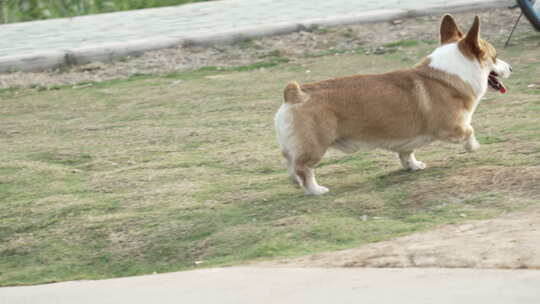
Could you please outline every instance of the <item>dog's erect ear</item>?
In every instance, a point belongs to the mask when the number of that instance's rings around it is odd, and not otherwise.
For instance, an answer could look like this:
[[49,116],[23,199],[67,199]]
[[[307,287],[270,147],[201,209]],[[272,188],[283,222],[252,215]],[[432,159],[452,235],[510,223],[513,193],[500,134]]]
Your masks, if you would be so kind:
[[446,13],[443,17],[441,22],[440,33],[441,44],[445,44],[454,42],[459,40],[463,37],[463,33],[460,31],[455,21],[451,15]]
[[469,30],[464,40],[464,44],[465,42],[467,46],[469,46],[472,51],[476,53],[480,53],[481,52],[480,45],[480,20],[478,16],[476,16],[474,20],[473,24]]

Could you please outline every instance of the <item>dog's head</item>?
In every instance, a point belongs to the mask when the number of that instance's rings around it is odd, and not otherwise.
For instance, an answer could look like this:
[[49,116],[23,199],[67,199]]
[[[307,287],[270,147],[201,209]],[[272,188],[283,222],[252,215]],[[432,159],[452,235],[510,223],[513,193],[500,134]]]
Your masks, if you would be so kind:
[[472,25],[466,35],[462,33],[451,15],[446,14],[441,21],[440,33],[441,45],[453,43],[457,43],[459,49],[464,56],[473,61],[477,61],[482,69],[488,72],[488,77],[487,81],[490,88],[505,94],[506,89],[498,77],[502,77],[507,78],[510,74],[512,70],[510,65],[497,57],[496,49],[488,42],[480,37],[480,18],[476,16]]

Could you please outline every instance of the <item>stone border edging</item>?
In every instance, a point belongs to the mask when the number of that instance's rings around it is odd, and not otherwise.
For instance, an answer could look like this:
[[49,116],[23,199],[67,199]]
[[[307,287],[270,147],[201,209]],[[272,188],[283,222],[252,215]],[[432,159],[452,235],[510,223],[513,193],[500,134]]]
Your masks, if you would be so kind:
[[311,19],[298,22],[287,22],[229,30],[216,33],[194,36],[173,36],[136,40],[119,43],[102,44],[71,49],[63,51],[52,51],[29,54],[0,57],[0,72],[25,71],[37,71],[57,68],[62,66],[84,64],[97,61],[113,61],[129,56],[136,56],[151,51],[179,46],[209,46],[217,44],[230,44],[238,41],[268,36],[286,34],[319,26],[329,27],[333,26],[390,21],[398,19],[417,17],[447,12],[454,13],[482,9],[507,7],[515,2],[511,0],[481,0],[463,4],[457,4],[446,6],[426,6],[415,9],[395,9],[375,10],[363,13],[333,16],[325,18]]

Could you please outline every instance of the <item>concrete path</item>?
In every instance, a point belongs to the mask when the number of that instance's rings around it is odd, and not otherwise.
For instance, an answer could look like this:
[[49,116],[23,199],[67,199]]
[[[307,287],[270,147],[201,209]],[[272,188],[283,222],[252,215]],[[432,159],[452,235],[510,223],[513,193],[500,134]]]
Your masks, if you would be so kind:
[[416,268],[394,269],[369,268],[277,268],[232,267],[191,271],[166,274],[97,281],[81,281],[26,287],[16,287],[0,288],[0,303],[7,304],[74,304],[97,303],[101,304],[118,303],[140,304],[155,303],[165,304],[172,303],[192,303],[196,304],[215,303],[225,304],[304,303],[336,303],[419,304],[424,303],[451,304],[484,303],[496,304],[521,303],[540,304],[540,270],[495,270]]
[[168,7],[84,16],[79,17],[0,25],[0,72],[15,70],[30,70],[51,68],[64,64],[79,64],[94,61],[110,60],[128,55],[135,55],[146,51],[186,44],[210,44],[224,42],[230,42],[236,38],[249,38],[291,32],[313,24],[332,25],[387,20],[450,11],[458,11],[494,7],[503,7],[515,1],[509,0],[458,0],[454,1],[438,0],[331,0],[221,0]]
[[123,42],[134,40],[170,36],[189,36],[246,27],[295,21],[383,9],[411,9],[421,5],[444,5],[447,0],[368,0],[331,0],[221,0],[168,7],[60,19],[4,25],[0,26],[2,41],[10,43],[0,43],[0,56],[18,55],[45,50],[60,50],[100,44]]

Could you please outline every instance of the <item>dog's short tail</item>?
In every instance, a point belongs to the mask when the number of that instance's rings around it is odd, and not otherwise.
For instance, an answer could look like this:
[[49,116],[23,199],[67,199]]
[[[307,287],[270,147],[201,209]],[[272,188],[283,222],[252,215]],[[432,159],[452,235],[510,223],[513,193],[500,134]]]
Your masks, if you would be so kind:
[[290,81],[284,91],[284,102],[289,104],[293,104],[300,103],[306,100],[308,95],[304,92],[302,90],[297,82],[293,81]]

